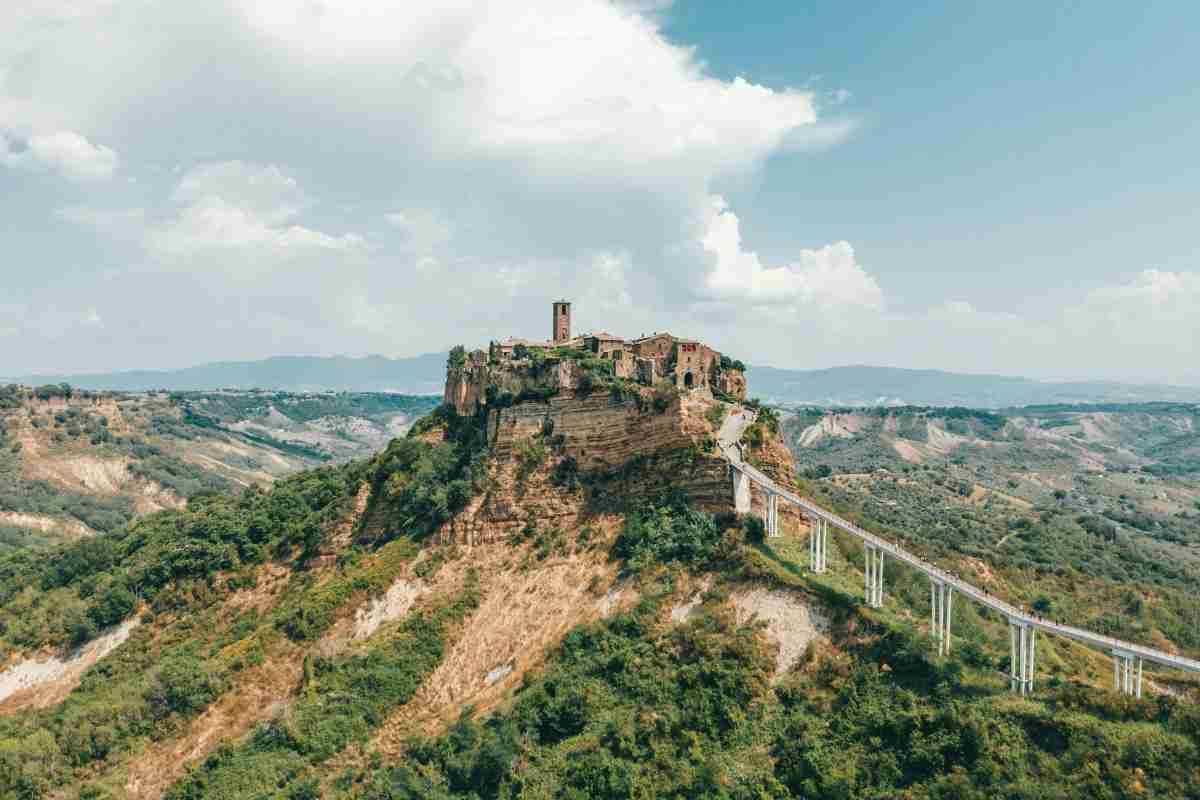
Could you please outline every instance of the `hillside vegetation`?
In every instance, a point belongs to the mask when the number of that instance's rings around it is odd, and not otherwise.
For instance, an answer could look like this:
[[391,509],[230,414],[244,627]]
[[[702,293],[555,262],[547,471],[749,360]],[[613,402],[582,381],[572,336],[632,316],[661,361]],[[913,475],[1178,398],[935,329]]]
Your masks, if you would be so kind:
[[[861,548],[834,536],[828,575],[807,572],[803,520],[784,519],[784,537],[765,541],[760,520],[693,505],[666,480],[660,493],[623,506],[593,497],[611,478],[563,467],[566,458],[540,433],[503,456],[488,449],[483,418],[462,418],[443,408],[372,458],[321,467],[236,492],[206,492],[108,533],[55,546],[47,558],[20,551],[0,556],[0,641],[7,663],[109,636],[115,623],[133,626],[124,642],[76,678],[21,689],[0,700],[0,796],[108,798],[506,798],[1193,797],[1200,782],[1200,711],[1155,673],[1144,701],[1103,691],[1105,658],[1068,643],[1043,642],[1035,695],[1022,699],[1008,692],[1006,623],[963,604],[950,656],[937,658],[922,626],[928,614],[928,586],[889,568],[884,608],[862,606]],[[533,515],[505,538],[467,548],[446,532],[483,503],[523,510],[554,508],[571,526]],[[762,424],[752,456],[791,469],[778,438],[787,418]],[[830,475],[811,484],[846,505],[857,497]],[[710,404],[694,422],[699,437],[721,419]],[[1018,593],[1028,588],[998,576],[997,592]],[[802,631],[794,625],[801,614],[822,623]]]
[[0,548],[29,547],[100,532],[114,532],[138,516],[168,507],[177,507],[194,495],[268,483],[277,478],[317,464],[338,462],[374,453],[435,405],[433,398],[374,394],[292,394],[277,392],[224,392],[157,394],[115,394],[80,391],[67,386],[44,386],[34,389],[15,386],[0,387]]
[[1193,406],[1146,404],[1099,407],[1036,407],[996,413],[963,409],[926,409],[809,411],[787,417],[783,426],[807,492],[840,509],[869,528],[887,532],[906,546],[1049,616],[1062,617],[1093,630],[1159,647],[1200,654],[1200,601],[1193,591],[1200,581],[1200,412]]

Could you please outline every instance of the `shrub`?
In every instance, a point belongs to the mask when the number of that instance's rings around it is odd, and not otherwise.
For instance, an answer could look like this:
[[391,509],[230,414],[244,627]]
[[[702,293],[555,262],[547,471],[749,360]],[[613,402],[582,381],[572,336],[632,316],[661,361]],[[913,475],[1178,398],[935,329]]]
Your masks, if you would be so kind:
[[669,505],[627,514],[622,530],[615,543],[613,552],[616,557],[625,559],[634,570],[639,570],[656,563],[678,562],[692,566],[699,566],[707,562],[715,553],[721,534],[712,515],[680,505]]
[[[482,416],[459,416],[452,406],[443,405],[414,425],[406,439],[393,441],[375,461],[374,484],[383,487],[394,508],[398,528],[419,536],[435,529],[464,507],[486,478],[487,439]],[[433,445],[413,438],[441,426],[445,432],[445,441]]]
[[534,437],[520,441],[516,449],[516,456],[518,463],[517,476],[519,480],[523,480],[543,465],[548,457],[548,450],[545,443],[542,439]]
[[713,428],[719,428],[724,421],[727,415],[727,409],[722,403],[715,403],[707,409],[705,413],[705,418]]
[[224,691],[223,678],[208,668],[202,660],[190,655],[175,655],[162,660],[152,676],[144,696],[152,716],[156,719],[163,719],[173,714],[190,716],[205,708]]
[[586,396],[591,394],[595,387],[595,380],[593,376],[590,372],[584,372],[578,376],[576,383],[576,395]]
[[555,485],[569,489],[576,489],[579,485],[579,472],[577,460],[572,456],[568,455],[559,461],[555,466],[551,474],[551,480]]
[[744,372],[746,370],[746,366],[742,361],[729,358],[728,356],[722,355],[719,362],[719,366],[721,370],[735,370]]
[[652,399],[652,405],[656,412],[664,414],[679,395],[678,389],[673,384],[666,380],[663,380],[655,387]]
[[746,533],[747,540],[753,543],[762,543],[765,539],[766,528],[762,519],[755,516],[746,516],[743,521],[743,527]]
[[87,614],[97,627],[101,629],[118,623],[131,614],[136,604],[136,596],[122,584],[117,583],[110,586],[96,598],[88,609]]

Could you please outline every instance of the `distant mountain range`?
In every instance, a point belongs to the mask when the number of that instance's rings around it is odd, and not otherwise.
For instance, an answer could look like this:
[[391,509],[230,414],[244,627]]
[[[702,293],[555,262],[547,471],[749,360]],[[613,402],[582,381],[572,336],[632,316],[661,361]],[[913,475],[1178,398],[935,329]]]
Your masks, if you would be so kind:
[[28,385],[64,382],[83,389],[123,391],[173,390],[208,390],[222,388],[250,389],[255,388],[289,391],[372,391],[414,394],[440,394],[444,387],[446,355],[439,353],[396,359],[375,355],[359,358],[346,357],[280,356],[257,361],[217,362],[175,370],[142,370],[96,374],[23,376],[11,380]]
[[[812,370],[791,370],[759,366],[748,368],[749,394],[774,403],[832,406],[897,405],[958,406],[989,408],[1056,403],[1123,403],[1157,401],[1200,402],[1200,387],[1128,384],[1112,382],[1040,382],[1028,378],[867,366],[851,366]],[[86,389],[136,391],[159,389],[174,390],[245,389],[256,388],[295,391],[388,391],[415,394],[441,393],[444,384],[445,354],[437,353],[408,358],[283,356],[257,361],[211,363],[177,370],[155,371],[146,370],[84,375],[48,375],[13,377],[10,381],[31,385],[65,382]]]
[[749,388],[752,395],[774,403],[831,406],[908,405],[990,408],[1048,404],[1109,403],[1127,403],[1157,401],[1200,402],[1200,387],[1129,384],[1105,381],[1083,382],[1043,382],[1021,377],[965,374],[940,371],[868,366],[848,366],[814,370],[790,370],[753,366],[748,373]]

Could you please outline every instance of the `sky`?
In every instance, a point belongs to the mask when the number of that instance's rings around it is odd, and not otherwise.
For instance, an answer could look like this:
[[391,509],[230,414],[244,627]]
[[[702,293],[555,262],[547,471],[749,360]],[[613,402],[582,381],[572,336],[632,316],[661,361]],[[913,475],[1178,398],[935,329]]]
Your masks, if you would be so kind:
[[747,363],[796,368],[873,364],[1065,380],[1096,379],[1200,385],[1200,47],[1200,6],[1192,2],[843,3],[536,0],[418,4],[356,0],[163,2],[152,0],[8,0],[0,20],[0,376],[168,367],[287,354],[409,356],[506,336],[546,337],[554,298],[572,299],[576,327],[632,335],[664,330],[701,339]]

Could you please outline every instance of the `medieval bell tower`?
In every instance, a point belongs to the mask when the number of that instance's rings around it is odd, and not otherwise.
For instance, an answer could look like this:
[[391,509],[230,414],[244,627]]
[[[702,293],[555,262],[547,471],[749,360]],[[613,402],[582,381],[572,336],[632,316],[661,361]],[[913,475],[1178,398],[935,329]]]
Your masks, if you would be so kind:
[[552,321],[552,340],[556,345],[571,339],[571,303],[565,300],[553,302]]

